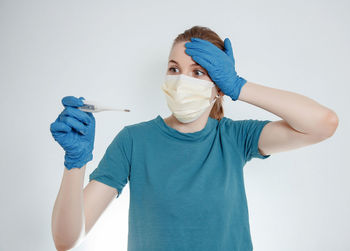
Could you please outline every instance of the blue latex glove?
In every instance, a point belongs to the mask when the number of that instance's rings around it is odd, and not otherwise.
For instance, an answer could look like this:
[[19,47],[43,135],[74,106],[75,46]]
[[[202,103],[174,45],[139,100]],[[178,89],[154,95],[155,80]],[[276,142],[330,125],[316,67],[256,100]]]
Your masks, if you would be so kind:
[[206,69],[211,78],[217,85],[224,94],[230,96],[232,100],[236,101],[238,98],[242,87],[247,81],[243,78],[238,76],[235,70],[235,62],[231,45],[229,38],[224,39],[224,43],[225,51],[220,49],[209,41],[198,38],[191,38],[191,42],[185,43],[186,50],[184,51],[190,56],[192,56],[193,60],[199,64]]
[[77,98],[73,96],[67,96],[62,99],[62,103],[65,108],[54,122],[50,126],[50,130],[54,138],[62,147],[65,151],[65,158],[64,165],[69,170],[73,168],[80,168],[93,159],[92,150],[93,152],[95,133],[95,119],[92,113],[79,110],[77,107],[83,106],[82,100],[86,100],[83,97]]

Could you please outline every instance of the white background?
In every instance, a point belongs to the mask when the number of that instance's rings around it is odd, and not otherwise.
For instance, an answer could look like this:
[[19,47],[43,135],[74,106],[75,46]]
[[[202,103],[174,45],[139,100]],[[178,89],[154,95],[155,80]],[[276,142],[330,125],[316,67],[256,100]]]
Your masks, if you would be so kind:
[[[64,151],[52,138],[49,127],[63,109],[61,98],[70,95],[94,100],[118,107],[131,109],[130,113],[108,112],[96,114],[96,135],[93,161],[88,163],[85,179],[87,185],[89,175],[97,166],[110,142],[123,126],[137,123],[155,118],[158,114],[165,117],[170,115],[160,86],[164,77],[171,43],[178,34],[195,25],[207,26],[216,32],[223,39],[229,36],[233,48],[238,74],[249,81],[302,94],[335,111],[339,118],[339,126],[333,137],[312,146],[274,154],[267,160],[254,159],[245,166],[245,181],[254,251],[343,251],[350,250],[349,238],[350,226],[349,208],[350,204],[349,165],[349,84],[350,30],[349,1],[314,0],[272,1],[97,1],[32,1],[0,0],[0,97],[2,115],[0,126],[1,167],[0,250],[55,250],[51,232],[51,214],[63,174]],[[128,183],[121,196],[110,205],[82,244],[73,250],[126,250],[129,195]],[[241,101],[234,102],[225,95],[225,116],[234,119],[281,119],[270,112]]]

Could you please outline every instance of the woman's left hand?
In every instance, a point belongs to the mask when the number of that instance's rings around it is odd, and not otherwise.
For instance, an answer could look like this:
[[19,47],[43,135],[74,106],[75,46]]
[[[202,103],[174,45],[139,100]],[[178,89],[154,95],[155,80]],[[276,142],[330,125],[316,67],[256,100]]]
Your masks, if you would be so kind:
[[185,43],[186,50],[184,51],[190,56],[192,56],[193,60],[199,64],[206,69],[211,78],[218,86],[222,92],[226,95],[230,96],[232,100],[236,101],[238,98],[242,87],[247,81],[243,78],[237,75],[235,68],[235,63],[232,49],[230,40],[227,37],[224,41],[225,52],[220,49],[209,41],[198,38],[191,38],[191,42]]

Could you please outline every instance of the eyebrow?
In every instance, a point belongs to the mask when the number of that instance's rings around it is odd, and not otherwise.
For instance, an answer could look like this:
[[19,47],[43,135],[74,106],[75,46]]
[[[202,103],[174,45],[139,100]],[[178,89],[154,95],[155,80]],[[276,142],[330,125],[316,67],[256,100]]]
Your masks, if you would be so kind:
[[[171,61],[170,59],[168,63],[172,63],[170,62],[177,64],[179,63],[177,62],[176,61],[171,59]],[[202,66],[195,62],[196,63],[194,63],[189,66],[198,66],[202,67]]]

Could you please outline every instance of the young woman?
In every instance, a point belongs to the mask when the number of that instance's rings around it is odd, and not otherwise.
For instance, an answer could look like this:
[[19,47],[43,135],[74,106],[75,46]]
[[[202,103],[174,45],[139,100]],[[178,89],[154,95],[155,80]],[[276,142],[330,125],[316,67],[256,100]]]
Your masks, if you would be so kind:
[[[63,179],[53,212],[52,221],[53,239],[58,250],[70,249],[80,243],[112,200],[119,197],[124,187],[129,180],[130,194],[128,251],[198,250],[205,251],[227,250],[248,251],[253,249],[250,233],[248,212],[243,175],[243,166],[253,158],[267,159],[273,153],[291,150],[316,143],[332,136],[338,125],[337,115],[330,109],[304,96],[291,92],[268,87],[250,82],[237,75],[231,44],[228,38],[223,41],[216,33],[206,27],[194,26],[178,36],[174,41],[170,54],[165,80],[161,87],[172,114],[166,118],[159,116],[153,119],[124,127],[111,142],[98,166],[89,176],[90,183],[83,189],[86,162],[92,160],[95,128],[95,120],[92,114],[81,111],[76,107],[82,106],[82,99],[69,96],[62,99],[65,109],[51,126],[52,135],[65,150],[65,165]],[[224,116],[222,102],[225,94],[235,101],[240,100],[264,109],[280,117],[279,121],[261,120],[233,120]]]

